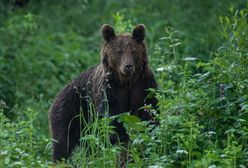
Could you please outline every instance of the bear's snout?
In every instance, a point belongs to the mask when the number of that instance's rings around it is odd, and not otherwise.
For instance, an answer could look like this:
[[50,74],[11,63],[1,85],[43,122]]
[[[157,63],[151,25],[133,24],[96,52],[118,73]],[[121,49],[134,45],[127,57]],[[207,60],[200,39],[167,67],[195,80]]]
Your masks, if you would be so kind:
[[125,65],[124,69],[125,73],[132,73],[134,68],[134,66],[129,64],[127,65]]
[[132,75],[134,73],[135,69],[134,65],[130,64],[125,64],[127,65],[124,65],[121,69],[123,75],[128,76]]

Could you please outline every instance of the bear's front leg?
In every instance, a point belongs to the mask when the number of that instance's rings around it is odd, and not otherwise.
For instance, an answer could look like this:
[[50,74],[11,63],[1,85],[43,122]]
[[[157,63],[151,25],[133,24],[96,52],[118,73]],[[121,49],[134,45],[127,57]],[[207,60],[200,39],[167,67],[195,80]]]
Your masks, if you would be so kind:
[[114,119],[110,124],[110,125],[114,126],[114,134],[111,134],[110,136],[110,140],[111,144],[126,143],[128,143],[129,139],[129,135],[126,132],[126,130],[123,124],[123,123],[118,122],[118,119]]
[[[60,161],[63,159],[61,158],[67,159],[70,155],[74,148],[78,145],[79,145],[80,132],[79,127],[79,122],[77,118],[68,122],[67,123],[66,118],[61,118],[59,119],[57,118],[51,121],[52,136],[53,140],[53,159],[56,163],[56,161]],[[58,121],[64,123],[63,122],[68,124],[62,124],[60,123],[58,126]],[[56,120],[55,121],[55,122],[52,121]]]
[[50,128],[53,140],[53,152],[52,157],[55,162],[60,161],[63,159],[61,158],[67,159],[70,155],[74,148],[79,144],[80,132],[79,112],[80,110],[79,97],[78,95],[73,88],[72,85],[69,85],[66,87],[61,91],[56,99],[53,104],[49,112],[49,114]]
[[52,138],[53,136],[53,145],[52,158],[54,162],[60,161],[64,158],[65,159],[67,159],[69,155],[70,154],[68,145],[67,144],[67,128],[53,128],[51,129],[55,129],[59,132],[54,132]]

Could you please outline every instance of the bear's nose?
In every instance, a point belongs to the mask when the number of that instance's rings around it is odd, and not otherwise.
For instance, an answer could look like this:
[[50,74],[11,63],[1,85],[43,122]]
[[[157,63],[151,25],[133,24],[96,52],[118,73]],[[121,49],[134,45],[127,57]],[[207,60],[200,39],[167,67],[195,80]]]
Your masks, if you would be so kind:
[[125,65],[125,69],[124,67],[125,71],[125,72],[129,73],[133,71],[133,65],[127,64],[129,65]]

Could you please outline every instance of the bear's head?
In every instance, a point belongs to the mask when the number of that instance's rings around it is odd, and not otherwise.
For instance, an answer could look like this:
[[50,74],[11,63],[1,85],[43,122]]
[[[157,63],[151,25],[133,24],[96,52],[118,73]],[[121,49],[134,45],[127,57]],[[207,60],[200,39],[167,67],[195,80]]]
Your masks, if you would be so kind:
[[101,56],[102,64],[106,73],[108,72],[114,75],[118,80],[123,81],[128,81],[138,77],[142,75],[147,65],[147,55],[146,48],[144,44],[145,32],[145,26],[142,24],[136,26],[133,30],[132,34],[127,33],[121,34],[116,35],[114,30],[111,26],[106,24],[102,26],[101,31],[102,37],[104,40],[104,44],[101,51]]

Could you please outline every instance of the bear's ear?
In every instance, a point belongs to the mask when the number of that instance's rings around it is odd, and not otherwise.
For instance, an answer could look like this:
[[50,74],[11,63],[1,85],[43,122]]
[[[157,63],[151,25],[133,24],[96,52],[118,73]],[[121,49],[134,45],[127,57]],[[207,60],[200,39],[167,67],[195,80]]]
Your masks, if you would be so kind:
[[108,24],[104,24],[101,29],[101,34],[103,39],[108,42],[114,38],[115,37],[115,33],[113,28],[109,25]]
[[145,33],[146,29],[144,24],[140,24],[136,26],[133,30],[133,31],[132,35],[135,40],[139,42],[142,42],[143,41],[145,37]]

